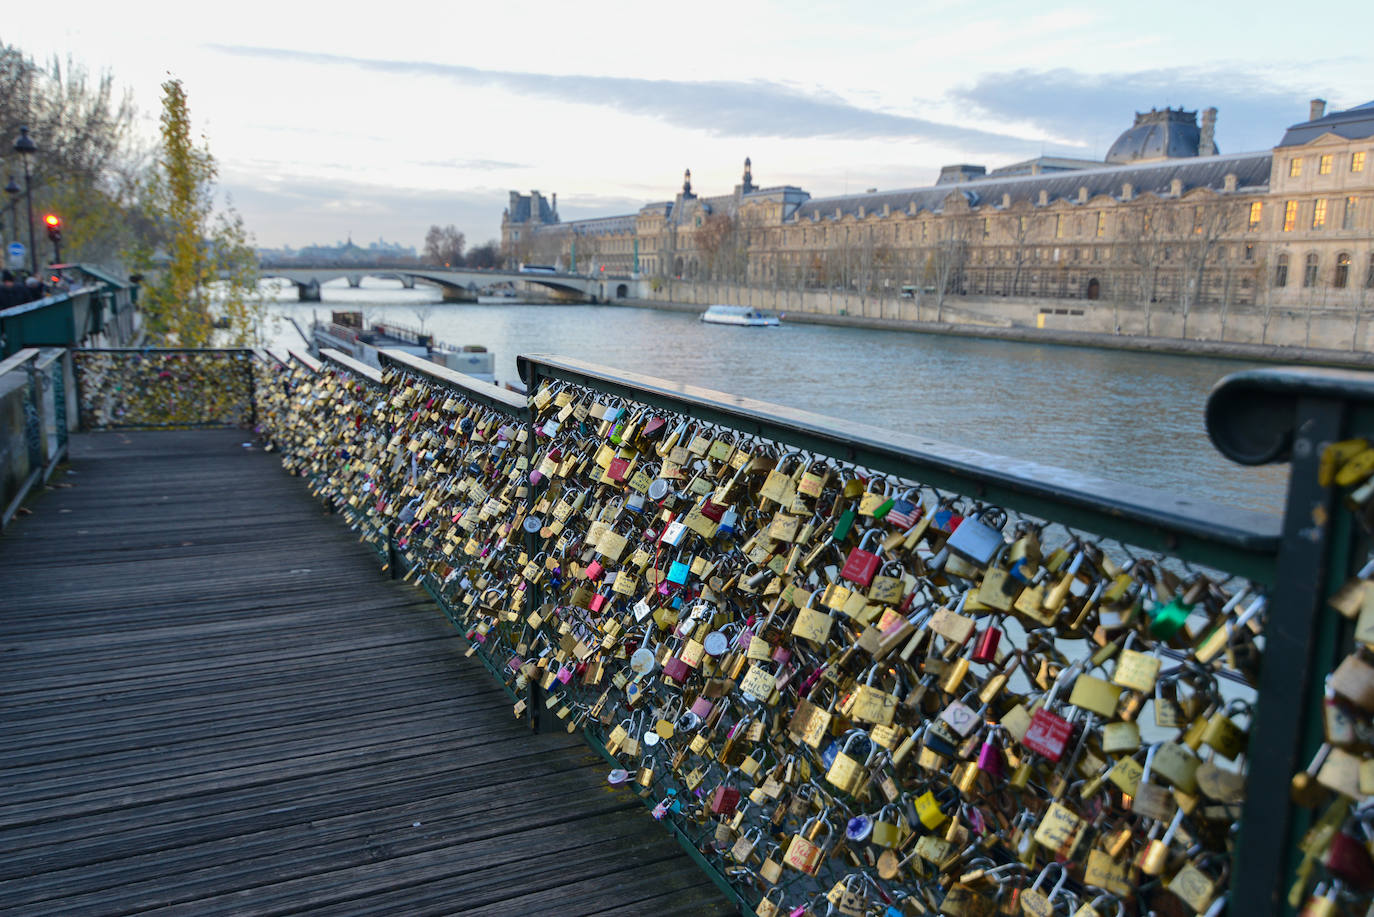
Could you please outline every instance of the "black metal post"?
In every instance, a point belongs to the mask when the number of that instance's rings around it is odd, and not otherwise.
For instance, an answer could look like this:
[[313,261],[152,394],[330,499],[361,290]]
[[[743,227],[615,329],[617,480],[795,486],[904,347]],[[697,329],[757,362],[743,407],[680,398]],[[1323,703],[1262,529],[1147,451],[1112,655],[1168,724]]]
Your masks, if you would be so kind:
[[29,129],[24,125],[20,130],[20,137],[15,141],[14,148],[19,155],[24,165],[26,206],[27,212],[31,272],[32,276],[38,276],[36,251],[34,240],[34,228],[31,186],[31,175],[28,157],[37,151],[36,143],[29,136]]

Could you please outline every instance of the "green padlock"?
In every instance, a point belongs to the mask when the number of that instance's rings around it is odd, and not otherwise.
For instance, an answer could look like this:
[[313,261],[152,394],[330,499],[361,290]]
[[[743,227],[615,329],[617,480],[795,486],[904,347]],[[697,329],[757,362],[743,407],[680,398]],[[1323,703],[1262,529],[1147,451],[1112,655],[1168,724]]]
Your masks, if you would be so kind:
[[1151,620],[1149,627],[1151,635],[1159,639],[1167,640],[1173,637],[1185,624],[1191,612],[1192,605],[1183,602],[1180,597],[1176,597],[1165,605],[1159,606],[1150,611]]
[[838,543],[843,541],[848,535],[856,518],[856,511],[851,507],[843,512],[837,521],[832,536],[832,540]]

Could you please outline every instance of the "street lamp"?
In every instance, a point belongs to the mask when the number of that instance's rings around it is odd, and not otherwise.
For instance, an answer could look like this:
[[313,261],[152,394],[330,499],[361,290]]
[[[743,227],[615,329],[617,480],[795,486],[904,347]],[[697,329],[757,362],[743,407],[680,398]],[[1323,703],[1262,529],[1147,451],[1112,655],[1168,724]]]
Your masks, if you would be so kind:
[[20,188],[13,175],[10,174],[8,182],[4,189],[9,198],[9,203],[8,207],[10,218],[12,235],[10,240],[18,241],[19,233],[17,221],[16,209],[18,196],[22,189]]
[[24,164],[26,205],[27,211],[29,246],[31,265],[31,276],[38,276],[36,249],[34,242],[34,233],[31,188],[31,179],[29,157],[37,151],[37,146],[29,135],[29,129],[25,126],[20,126],[20,135],[14,143],[14,149],[19,155]]

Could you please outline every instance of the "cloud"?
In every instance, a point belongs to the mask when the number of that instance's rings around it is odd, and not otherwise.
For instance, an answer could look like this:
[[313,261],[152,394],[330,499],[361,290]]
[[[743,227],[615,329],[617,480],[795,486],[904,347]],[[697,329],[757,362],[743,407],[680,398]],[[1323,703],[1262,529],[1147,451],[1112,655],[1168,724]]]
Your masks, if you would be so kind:
[[508,202],[508,192],[496,189],[456,192],[428,189],[405,189],[337,179],[284,178],[272,180],[256,174],[225,171],[221,185],[256,236],[256,245],[271,247],[334,243],[352,234],[356,242],[381,238],[419,247],[429,226],[455,224],[474,245],[499,236],[501,214]]
[[418,161],[416,165],[435,168],[453,169],[463,171],[495,171],[528,169],[533,167],[529,164],[485,159],[457,159],[441,161]]
[[467,86],[485,86],[518,94],[572,103],[597,105],[722,137],[751,137],[919,140],[988,151],[1024,152],[1037,144],[1005,132],[974,129],[855,105],[832,93],[805,89],[773,81],[684,81],[494,70],[439,63],[374,59],[264,47],[210,44],[210,49],[239,57],[328,66],[346,66],[403,76],[444,78]]
[[1026,69],[981,75],[972,85],[954,90],[951,96],[982,114],[1002,121],[1023,123],[1057,137],[1094,143],[1102,156],[1116,136],[1131,126],[1135,111],[1181,105],[1189,109],[1218,108],[1217,144],[1225,152],[1242,152],[1272,148],[1288,125],[1306,118],[1308,94],[1277,84],[1271,76],[1255,71],[1217,68],[1205,70],[1160,69],[1123,73],[1093,74],[1063,68],[1039,71]]

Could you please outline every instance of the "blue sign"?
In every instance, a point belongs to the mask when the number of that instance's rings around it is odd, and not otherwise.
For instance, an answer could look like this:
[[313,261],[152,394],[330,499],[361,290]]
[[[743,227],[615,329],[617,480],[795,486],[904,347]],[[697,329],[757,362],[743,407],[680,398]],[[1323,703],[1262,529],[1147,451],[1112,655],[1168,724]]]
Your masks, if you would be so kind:
[[7,248],[9,258],[16,261],[22,260],[25,254],[25,246],[20,242],[10,242]]

